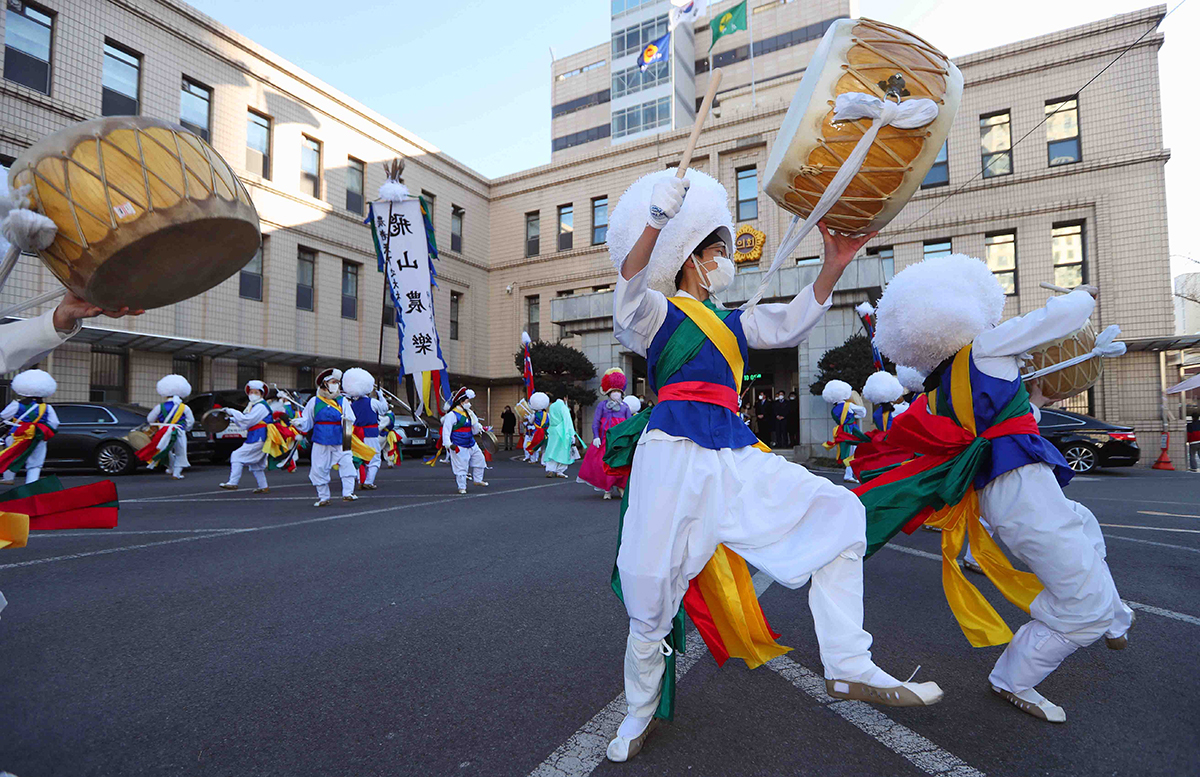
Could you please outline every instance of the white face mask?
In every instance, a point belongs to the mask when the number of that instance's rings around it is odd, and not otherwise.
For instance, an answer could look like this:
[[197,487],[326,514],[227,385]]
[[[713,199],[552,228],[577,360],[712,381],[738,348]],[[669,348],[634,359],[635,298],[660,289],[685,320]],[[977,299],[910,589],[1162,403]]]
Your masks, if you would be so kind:
[[608,398],[615,402],[620,402],[623,398],[623,394],[620,390],[609,391]]
[[468,401],[466,401],[461,404],[461,406],[464,411],[469,411],[471,407],[471,403]]
[[257,392],[250,392],[249,397],[251,402],[255,402],[262,399],[262,395]]
[[335,394],[339,393],[340,389],[340,383],[335,381],[327,383],[327,391],[331,394]]
[[734,278],[735,270],[733,263],[729,258],[723,255],[716,255],[716,268],[707,271],[693,255],[692,260],[701,276],[701,286],[711,294],[716,294],[722,292],[730,286]]

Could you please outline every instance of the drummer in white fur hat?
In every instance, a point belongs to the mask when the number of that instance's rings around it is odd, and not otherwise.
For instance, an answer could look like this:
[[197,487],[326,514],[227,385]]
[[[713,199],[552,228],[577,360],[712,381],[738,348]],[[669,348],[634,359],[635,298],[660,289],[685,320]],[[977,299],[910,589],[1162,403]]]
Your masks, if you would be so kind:
[[314,507],[327,506],[331,500],[329,485],[333,468],[337,467],[342,486],[342,500],[348,502],[357,500],[354,490],[356,480],[352,451],[343,448],[344,422],[354,423],[355,416],[349,400],[341,395],[343,374],[338,368],[328,368],[317,374],[316,383],[317,394],[306,403],[301,416],[291,423],[301,433],[312,433],[312,448],[309,478],[319,494]]
[[45,400],[57,390],[56,380],[48,373],[38,368],[19,373],[12,380],[11,387],[17,398],[10,402],[0,413],[0,419],[12,425],[13,429],[7,440],[7,446],[0,454],[0,467],[3,471],[3,483],[10,484],[14,482],[16,472],[24,467],[26,474],[26,484],[36,482],[39,478],[46,454],[46,440],[54,434],[59,424],[55,410]]
[[795,348],[827,311],[835,282],[870,235],[854,238],[831,234],[822,226],[826,259],[817,280],[786,304],[762,304],[745,311],[717,309],[711,298],[733,280],[731,219],[725,187],[709,176],[691,169],[681,181],[669,169],[643,177],[624,193],[610,217],[608,244],[619,273],[614,301],[614,335],[627,348],[647,358],[649,379],[659,397],[633,456],[621,541],[616,564],[630,625],[624,665],[627,713],[606,753],[612,761],[625,761],[641,749],[659,705],[665,664],[661,641],[667,637],[689,580],[699,574],[721,543],[790,589],[811,581],[810,602],[829,691],[836,696],[905,706],[935,703],[943,695],[935,683],[903,683],[877,667],[870,658],[871,635],[863,629],[862,561],[866,546],[863,508],[853,494],[764,449],[737,414],[741,366],[748,348]]
[[465,387],[459,387],[447,403],[447,411],[442,418],[442,447],[447,451],[459,494],[467,494],[467,476],[471,475],[473,486],[488,486],[483,479],[486,468],[486,461],[482,450],[476,443],[474,434],[483,433],[483,426],[471,408],[471,401],[475,396],[475,392]]
[[[169,374],[159,380],[155,388],[163,400],[151,410],[147,417],[147,422],[156,427],[167,429],[166,435],[170,437],[159,449],[167,448],[167,471],[171,477],[178,480],[183,479],[182,470],[190,466],[187,456],[187,436],[194,425],[195,419],[191,408],[185,404],[184,399],[191,394],[192,388],[189,381],[181,375]],[[154,466],[157,457],[150,460],[149,465]]]
[[[922,261],[896,274],[879,301],[875,342],[885,356],[929,374],[924,385],[935,390],[896,421],[889,439],[895,438],[898,427],[919,424],[931,414],[949,417],[972,436],[990,439],[990,450],[978,460],[970,487],[978,493],[978,507],[1013,554],[1028,566],[1044,588],[1027,606],[1032,618],[1013,635],[988,678],[994,692],[1027,713],[1049,722],[1065,722],[1065,712],[1034,689],[1070,654],[1104,636],[1115,650],[1124,647],[1133,614],[1121,601],[1104,557],[1103,540],[1064,496],[1061,488],[1073,475],[1061,453],[1038,432],[1019,373],[1022,355],[1043,343],[1066,337],[1083,326],[1094,309],[1096,288],[1083,286],[1024,316],[1001,323],[1005,294],[986,264],[972,256],[956,255]],[[987,574],[999,587],[1007,573],[995,563],[1003,555],[977,527],[971,535],[972,550]],[[965,632],[975,645],[1001,644],[1010,634],[1002,621],[986,630],[968,627],[960,616]],[[860,489],[873,527],[876,516],[866,487]],[[993,612],[970,612],[972,625],[997,614]],[[944,526],[943,549],[953,548],[946,534],[955,527]],[[969,528],[978,515],[965,518]]]
[[246,383],[244,389],[249,401],[243,412],[232,408],[221,408],[233,424],[246,431],[246,440],[230,456],[231,471],[228,481],[219,485],[222,489],[237,490],[244,468],[249,469],[258,484],[252,493],[261,494],[270,493],[266,473],[268,455],[264,449],[268,434],[267,427],[274,413],[265,398],[267,388],[262,380],[252,379]]
[[363,368],[354,367],[346,370],[342,380],[342,384],[354,414],[354,434],[375,451],[373,458],[363,464],[362,489],[367,490],[376,490],[375,480],[382,461],[382,445],[387,431],[381,429],[380,418],[386,419],[389,411],[388,405],[382,398],[372,395],[376,387],[375,378]]

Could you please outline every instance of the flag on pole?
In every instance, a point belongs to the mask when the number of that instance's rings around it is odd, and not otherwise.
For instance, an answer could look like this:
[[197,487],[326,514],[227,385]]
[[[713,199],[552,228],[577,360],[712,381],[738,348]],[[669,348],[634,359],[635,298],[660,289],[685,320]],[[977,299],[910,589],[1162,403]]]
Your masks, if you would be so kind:
[[709,51],[721,37],[740,31],[747,30],[747,3],[744,1],[714,17],[710,24],[712,39]]
[[678,26],[685,23],[690,24],[706,12],[706,0],[671,0],[672,6],[670,13],[669,30],[672,31]]
[[649,65],[666,60],[669,50],[670,31],[661,37],[653,41],[646,46],[637,60],[637,64],[640,71],[644,71]]

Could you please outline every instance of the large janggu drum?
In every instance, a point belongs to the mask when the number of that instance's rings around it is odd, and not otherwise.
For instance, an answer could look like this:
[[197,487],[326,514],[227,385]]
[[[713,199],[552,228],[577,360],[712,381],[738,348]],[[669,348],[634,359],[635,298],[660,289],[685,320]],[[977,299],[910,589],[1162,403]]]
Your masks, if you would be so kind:
[[147,309],[165,306],[201,294],[234,274],[253,257],[261,242],[258,215],[247,191],[227,163],[210,145],[183,127],[147,117],[112,117],[79,123],[47,137],[24,151],[9,172],[9,189],[31,185],[32,208],[52,219],[58,227],[55,241],[39,255],[53,274],[75,294],[104,309]]
[[823,219],[834,230],[858,234],[880,229],[894,218],[926,177],[946,139],[961,98],[964,79],[958,69],[940,50],[901,28],[868,19],[839,19],[829,28],[813,56],[771,150],[766,170],[765,192],[782,208],[807,219],[841,166],[872,124],[870,118],[833,123],[835,101],[839,95],[856,92],[898,102],[926,97],[938,106],[936,119],[910,130],[884,125],[872,144],[860,169]]
[[[1103,358],[1091,358],[1032,379],[1037,381],[1044,396],[1051,402],[1063,401],[1086,391],[1098,382],[1103,372]],[[1091,353],[1096,345],[1096,334],[1089,321],[1084,327],[1065,338],[1047,343],[1030,352],[1030,358],[1022,367],[1022,377]]]

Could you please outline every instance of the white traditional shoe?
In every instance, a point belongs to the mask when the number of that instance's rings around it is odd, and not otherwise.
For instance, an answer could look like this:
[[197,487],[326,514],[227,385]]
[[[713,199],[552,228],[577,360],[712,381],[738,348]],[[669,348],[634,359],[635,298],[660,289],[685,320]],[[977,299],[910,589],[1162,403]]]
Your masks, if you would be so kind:
[[835,698],[862,701],[889,706],[901,707],[928,706],[939,702],[943,697],[943,692],[935,682],[925,682],[919,683],[905,682],[893,687],[882,687],[854,681],[826,679],[826,693]]
[[223,483],[219,484],[219,487],[226,490],[238,490],[238,485],[232,483],[228,483]]
[[489,483],[485,481],[480,481],[476,480],[478,481],[473,481],[473,485],[478,486],[485,487],[489,485]]
[[352,494],[342,496],[342,501],[346,502],[350,502],[355,501],[359,498],[357,495],[352,493]]
[[606,491],[603,495],[603,499],[606,500],[611,500],[612,498],[612,494]]
[[270,492],[269,487],[260,487],[254,489],[252,493],[257,494],[265,494]]
[[1136,612],[1131,612],[1131,618],[1129,626],[1125,633],[1116,637],[1105,636],[1106,647],[1112,650],[1124,650],[1128,645],[1128,634],[1136,621]]
[[379,487],[372,483],[364,483],[359,487],[364,490],[375,490]]
[[330,503],[330,499],[321,499],[314,503],[314,507],[321,507],[326,506]]
[[658,718],[652,718],[645,729],[637,736],[632,739],[616,736],[610,741],[606,751],[606,757],[612,762],[625,762],[634,757],[641,751],[647,738],[658,726]]
[[466,495],[468,493],[466,489],[462,488],[463,489],[458,489],[458,494],[462,495]]
[[177,480],[183,480],[184,476],[180,474],[173,474],[169,476],[172,477],[170,478]]
[[1008,701],[1019,709],[1037,718],[1053,723],[1066,723],[1066,718],[1065,710],[1051,702],[1034,689],[1030,689],[1017,693],[1010,692],[989,684],[993,693]]

